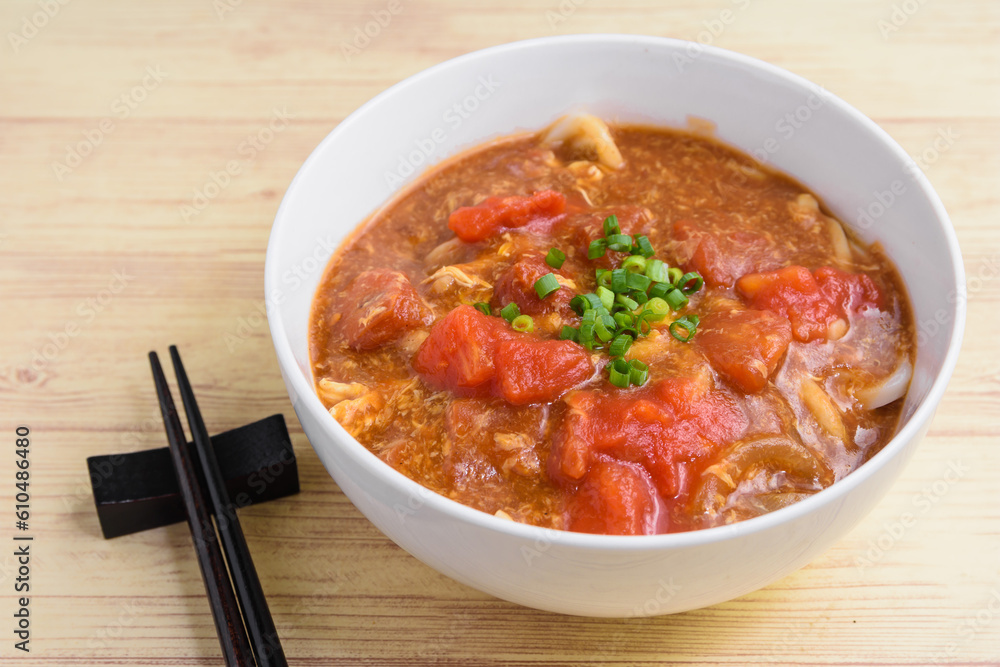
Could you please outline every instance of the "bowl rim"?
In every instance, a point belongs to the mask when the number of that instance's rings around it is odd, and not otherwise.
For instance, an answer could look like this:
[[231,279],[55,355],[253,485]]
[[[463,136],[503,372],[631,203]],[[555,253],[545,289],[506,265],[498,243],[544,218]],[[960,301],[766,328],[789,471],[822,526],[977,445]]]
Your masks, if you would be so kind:
[[[680,549],[768,531],[780,525],[798,521],[823,506],[837,502],[884,467],[914,440],[933,416],[954,371],[963,338],[966,316],[966,291],[965,272],[957,236],[941,201],[921,169],[912,169],[912,176],[920,192],[926,197],[947,241],[947,251],[955,268],[955,316],[949,331],[951,338],[940,369],[927,392],[905,423],[877,454],[842,479],[806,499],[767,514],[731,524],[686,532],[633,536],[580,533],[530,525],[503,519],[454,501],[424,487],[388,465],[351,436],[323,407],[311,382],[306,381],[295,358],[282,322],[282,305],[265,298],[269,327],[279,364],[297,399],[294,404],[318,416],[317,423],[327,436],[382,483],[421,500],[421,505],[452,519],[519,539],[598,551],[620,551],[634,553]],[[742,67],[810,91],[816,84],[794,73],[751,56],[705,44],[680,39],[632,34],[595,33],[543,37],[506,43],[459,55],[411,75],[373,97],[345,118],[313,150],[294,177],[282,199],[270,233],[265,262],[265,295],[279,284],[275,241],[291,223],[288,209],[306,174],[325,152],[327,146],[349,130],[369,108],[422,81],[465,63],[525,50],[587,46],[626,48],[638,45],[653,49],[699,49],[698,57],[711,59],[729,67]],[[829,90],[826,101],[874,136],[905,165],[913,160],[880,126]]]

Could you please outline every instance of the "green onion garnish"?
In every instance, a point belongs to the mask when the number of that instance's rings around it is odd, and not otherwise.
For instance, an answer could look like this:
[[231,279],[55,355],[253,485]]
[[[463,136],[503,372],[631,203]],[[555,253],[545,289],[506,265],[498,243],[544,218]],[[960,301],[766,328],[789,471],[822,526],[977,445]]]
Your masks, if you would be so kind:
[[609,215],[603,222],[603,229],[605,236],[610,237],[610,236],[622,233],[616,215]]
[[555,275],[549,272],[537,280],[534,285],[535,290],[541,300],[560,289],[560,285]]
[[624,294],[617,294],[615,297],[615,301],[626,307],[629,311],[634,310],[638,307],[638,303]]
[[668,268],[662,260],[656,259],[651,259],[646,263],[645,270],[645,275],[652,281],[662,283],[668,281]]
[[589,260],[595,260],[604,256],[608,245],[607,240],[602,238],[603,239],[595,239],[589,244],[587,256]]
[[597,338],[603,343],[611,341],[614,336],[613,332],[607,327],[603,319],[597,319],[594,324],[594,332]]
[[649,241],[648,237],[644,235],[636,236],[636,244],[639,254],[648,259],[652,257],[655,253]]
[[609,311],[613,308],[615,295],[609,288],[598,286],[596,290],[596,294],[600,299],[605,309]]
[[668,269],[668,281],[672,286],[676,284],[682,277],[684,273],[680,268],[676,267],[672,267]]
[[632,245],[632,237],[625,234],[612,234],[607,236],[607,248],[613,251],[624,252],[630,252]]
[[546,263],[551,267],[555,269],[560,269],[566,259],[566,254],[557,248],[553,247],[548,252],[545,259]]
[[648,291],[647,294],[650,298],[663,298],[673,287],[672,283],[655,282]]
[[485,315],[490,316],[492,315],[491,307],[488,303],[484,302],[478,302],[474,304],[474,308]]
[[621,268],[628,272],[635,273],[641,273],[645,271],[647,263],[645,258],[639,255],[629,255],[621,264]]
[[564,325],[561,330],[560,335],[560,340],[569,340],[577,342],[578,338],[578,330],[572,326]]
[[628,363],[629,369],[629,380],[632,385],[641,386],[648,380],[648,366],[640,360],[634,359]]
[[678,310],[684,307],[689,301],[687,297],[678,289],[671,289],[664,298],[672,310]]
[[627,388],[630,383],[630,373],[631,369],[628,363],[621,359],[618,359],[608,364],[609,374],[609,381],[614,385],[620,388]]
[[651,280],[643,274],[639,273],[626,273],[626,285],[629,290],[639,290],[644,292],[651,286]]
[[643,311],[643,315],[647,321],[660,321],[664,319],[670,311],[670,308],[667,301],[662,298],[654,297],[647,302]]
[[699,319],[697,315],[684,315],[670,324],[669,331],[674,338],[681,342],[689,342],[695,334]]
[[533,319],[528,315],[522,314],[517,316],[511,321],[511,325],[514,330],[525,333],[531,333],[534,329]]
[[[703,286],[704,282],[703,278],[697,273],[691,272],[683,275],[674,285],[674,286],[682,291],[684,295],[690,295],[698,291]],[[690,285],[693,281],[694,285]]]
[[616,294],[624,292],[627,290],[627,272],[622,268],[611,270],[610,290]]
[[500,316],[510,324],[514,319],[520,315],[520,311],[516,302],[510,302],[500,310]]
[[625,333],[622,333],[614,338],[609,349],[610,356],[615,357],[619,357],[625,354],[630,347],[633,341],[633,337]]

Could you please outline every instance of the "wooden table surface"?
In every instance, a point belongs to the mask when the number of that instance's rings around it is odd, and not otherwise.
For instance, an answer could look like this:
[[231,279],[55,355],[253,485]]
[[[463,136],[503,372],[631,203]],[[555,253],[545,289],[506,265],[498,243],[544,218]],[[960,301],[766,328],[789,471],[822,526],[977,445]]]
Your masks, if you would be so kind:
[[[445,665],[716,664],[853,665],[1000,664],[1000,348],[1000,227],[997,216],[1000,155],[1000,6],[995,0],[780,1],[776,0],[646,1],[567,0],[464,3],[442,0],[341,2],[240,0],[5,0],[0,7],[0,322],[0,598],[0,663],[14,665],[215,665],[221,655],[185,524],[107,541],[101,537],[85,470],[85,457],[165,445],[145,353],[179,344],[212,433],[276,412],[287,415],[300,462],[301,494],[241,511],[246,532],[291,665]],[[284,190],[309,152],[338,122],[372,96],[417,71],[467,51],[528,37],[585,32],[629,32],[697,39],[763,59],[821,84],[874,119],[921,163],[949,211],[962,246],[969,278],[969,326],[958,368],[928,436],[911,464],[876,510],[837,545],[806,568],[758,592],[708,609],[644,620],[606,620],[557,616],[506,603],[451,581],[415,560],[380,534],[343,496],[316,458],[291,411],[263,318],[262,267],[270,227]],[[30,654],[14,647],[14,431],[19,423],[31,427]],[[219,175],[232,160],[241,170],[227,180]]]

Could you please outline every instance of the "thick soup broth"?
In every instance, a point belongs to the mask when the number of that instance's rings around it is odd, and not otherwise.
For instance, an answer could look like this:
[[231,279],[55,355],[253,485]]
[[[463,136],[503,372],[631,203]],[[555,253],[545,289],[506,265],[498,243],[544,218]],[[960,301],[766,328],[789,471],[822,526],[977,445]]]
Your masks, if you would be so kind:
[[551,528],[613,534],[646,534],[700,529],[757,516],[806,497],[842,479],[880,449],[893,436],[912,367],[914,337],[904,289],[892,265],[877,247],[861,246],[802,186],[709,138],[681,131],[605,124],[580,115],[537,134],[516,136],[480,147],[435,168],[356,231],[334,255],[315,297],[309,333],[317,393],[344,428],[389,465],[435,492],[502,518]]

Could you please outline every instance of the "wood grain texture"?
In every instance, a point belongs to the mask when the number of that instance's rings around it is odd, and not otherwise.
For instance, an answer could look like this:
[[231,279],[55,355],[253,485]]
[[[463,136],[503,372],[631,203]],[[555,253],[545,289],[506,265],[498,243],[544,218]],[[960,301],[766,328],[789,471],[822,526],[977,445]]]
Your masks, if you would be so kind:
[[[1000,5],[992,0],[927,1],[793,0],[462,2],[454,0],[402,0],[402,11],[359,53],[345,58],[342,47],[387,1],[103,0],[12,0],[0,4],[0,301],[0,441],[11,445],[16,424],[32,427],[32,634],[30,655],[13,650],[13,453],[0,456],[0,663],[23,665],[216,665],[221,657],[187,529],[180,525],[107,541],[101,538],[85,471],[86,456],[165,445],[145,354],[179,344],[211,433],[276,412],[286,413],[300,460],[301,495],[241,511],[247,536],[291,665],[859,665],[1000,665],[1000,353],[995,334],[1000,328]],[[927,438],[889,495],[847,537],[810,565],[767,588],[729,603],[666,618],[607,620],[563,617],[518,607],[457,584],[416,561],[380,534],[340,493],[301,434],[281,381],[262,311],[263,260],[270,226],[284,190],[309,152],[346,115],[394,82],[455,55],[515,39],[578,32],[628,32],[700,39],[763,59],[821,84],[873,118],[926,167],[956,226],[969,274],[969,322],[962,358]],[[233,159],[241,170],[198,214],[185,219],[180,209]],[[291,118],[253,155],[244,143],[274,120],[276,111]],[[67,165],[67,152],[90,135],[101,142],[76,165]],[[41,12],[59,8],[37,31],[26,28]],[[727,10],[733,18],[717,36],[707,32]],[[934,152],[939,131],[955,138],[945,150]],[[894,526],[909,511],[916,521],[902,532]]]

